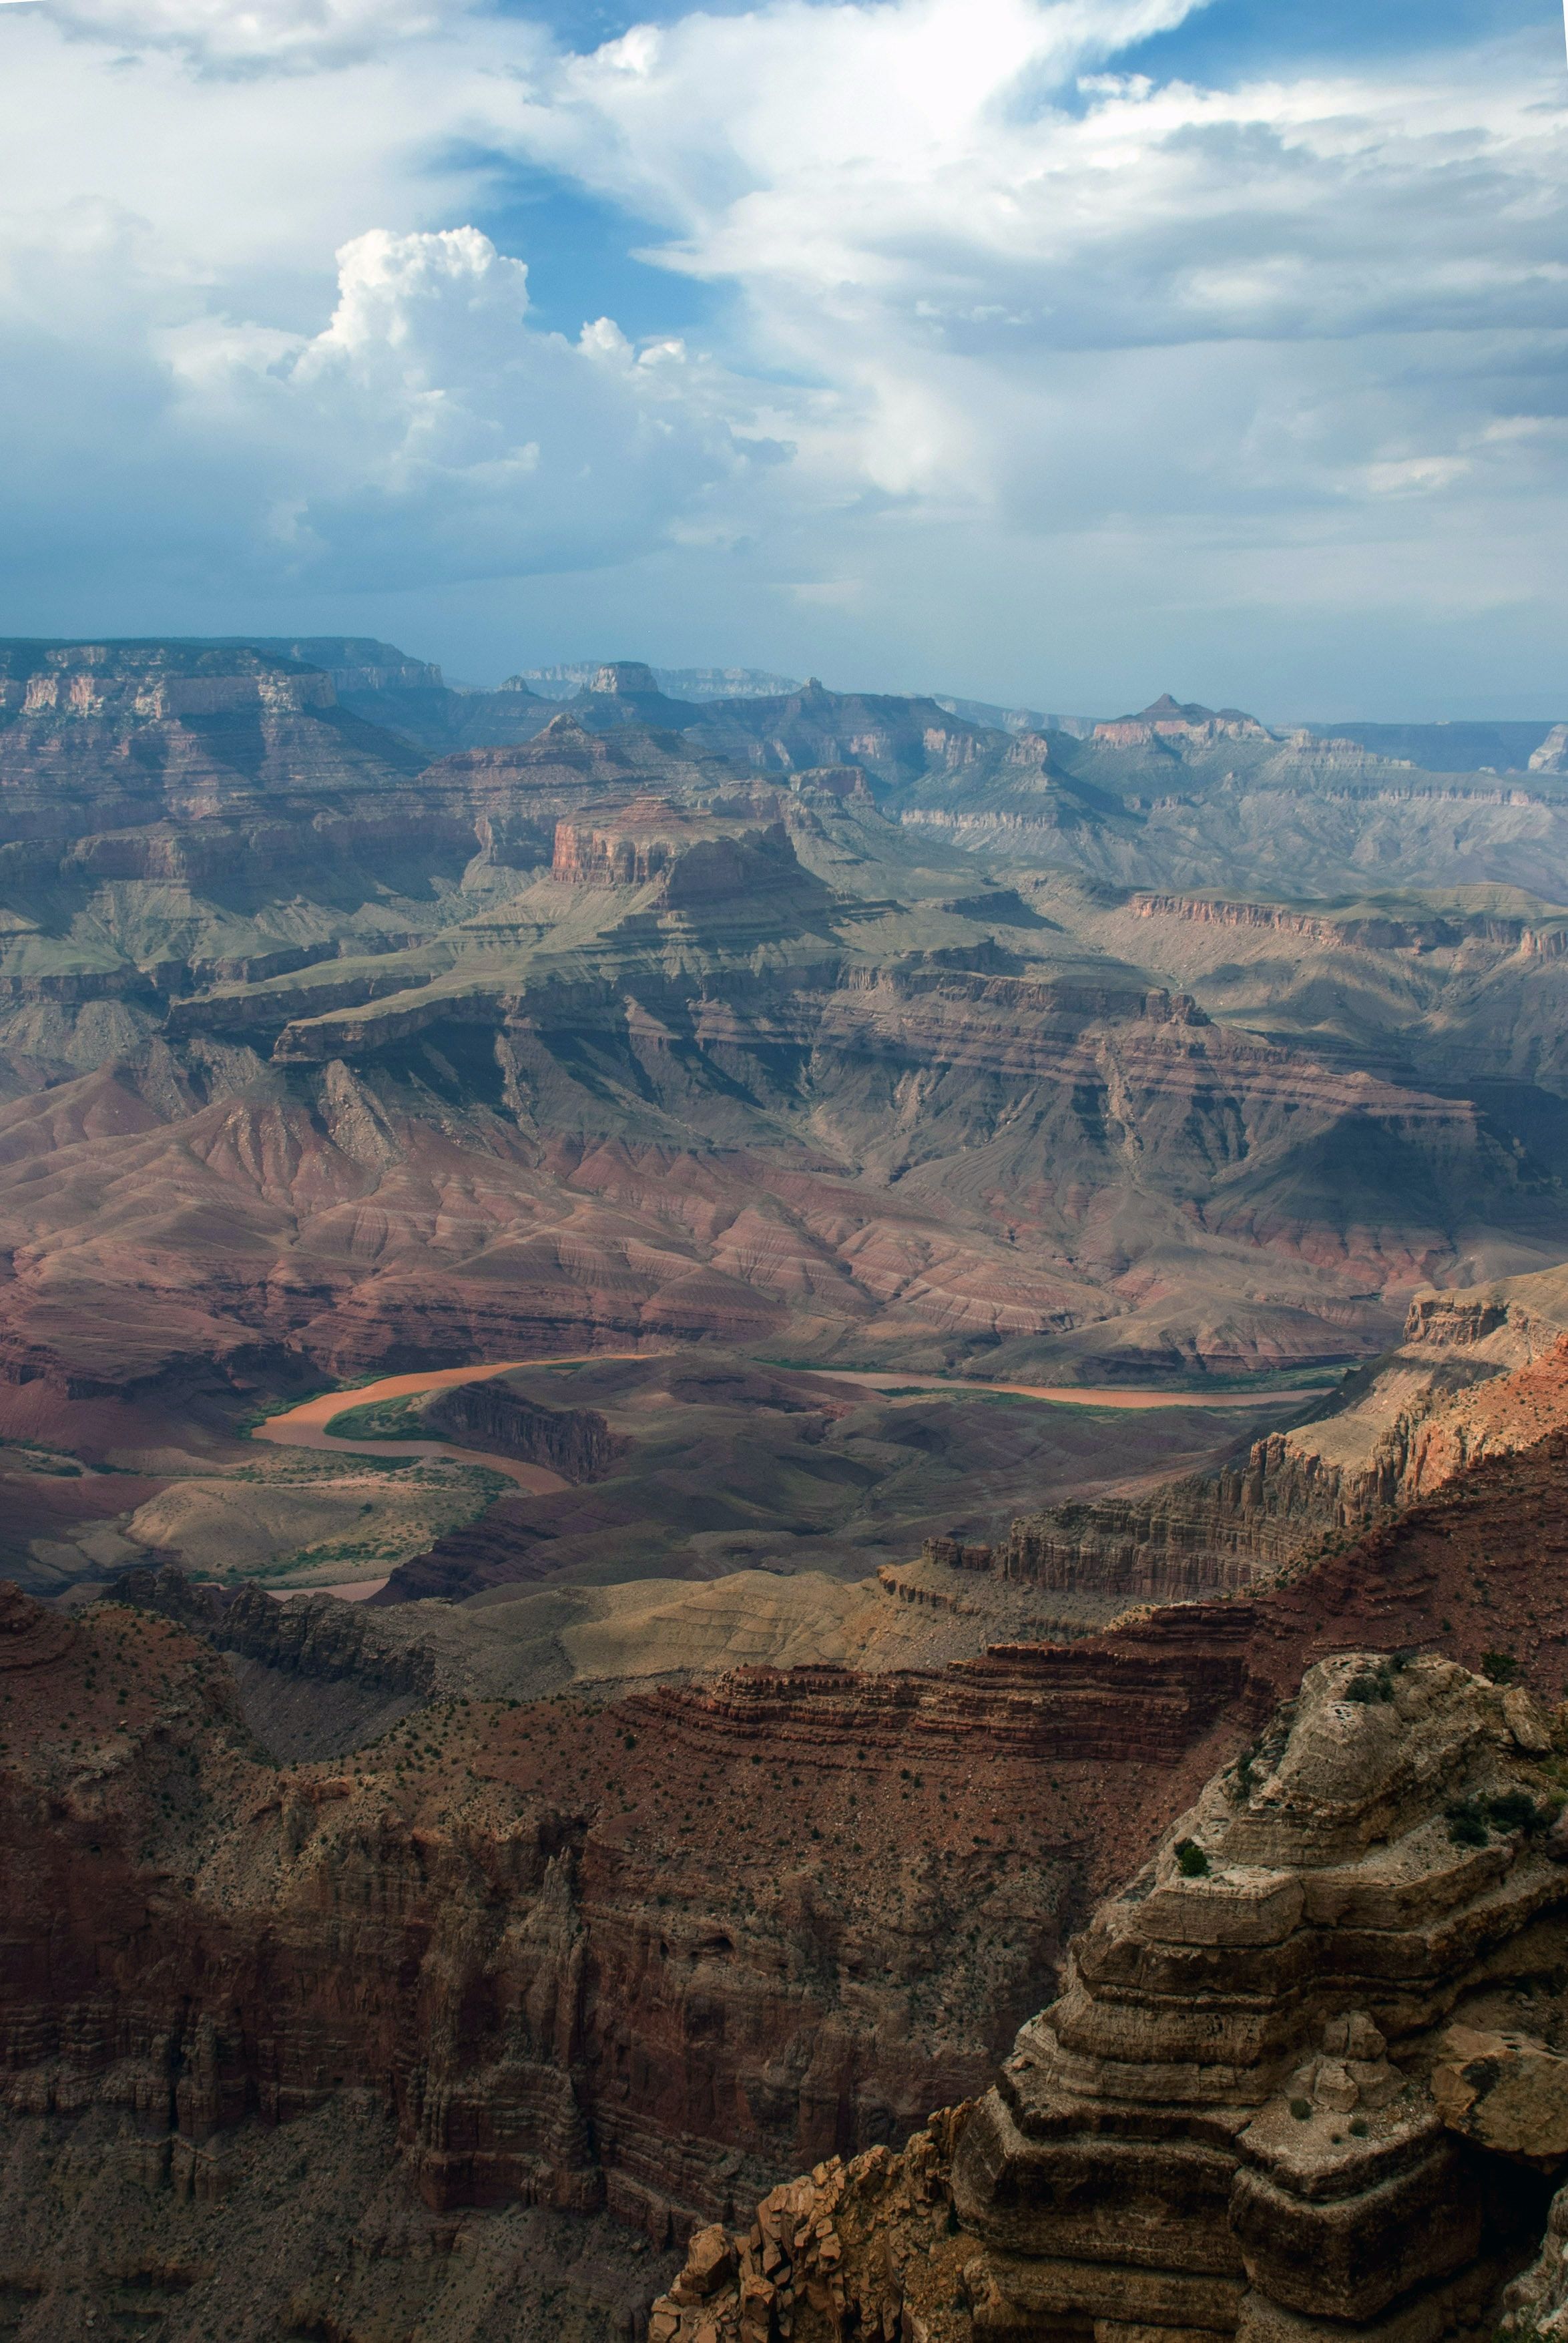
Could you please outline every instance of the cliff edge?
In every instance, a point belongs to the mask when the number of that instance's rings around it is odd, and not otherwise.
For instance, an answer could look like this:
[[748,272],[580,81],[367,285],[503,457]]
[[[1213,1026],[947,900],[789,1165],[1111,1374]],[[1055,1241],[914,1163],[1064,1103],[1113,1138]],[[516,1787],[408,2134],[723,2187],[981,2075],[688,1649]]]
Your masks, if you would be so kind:
[[[937,2115],[903,2149],[827,2163],[764,2198],[749,2229],[701,2231],[673,2289],[654,2307],[649,2343],[818,2343],[866,2335],[959,2343],[983,2337],[1093,2337],[1096,2343],[1434,2338],[1473,2330],[1543,2233],[1552,2177],[1568,2155],[1568,1837],[1560,1822],[1568,1717],[1434,1654],[1404,1661],[1370,1651],[1321,1661],[1253,1745],[1211,1779],[1131,1883],[1103,1905],[1070,1950],[1060,1996],[1024,2026],[994,2086],[977,2101]],[[1520,2312],[1563,2282],[1535,2275],[1512,2297]]]

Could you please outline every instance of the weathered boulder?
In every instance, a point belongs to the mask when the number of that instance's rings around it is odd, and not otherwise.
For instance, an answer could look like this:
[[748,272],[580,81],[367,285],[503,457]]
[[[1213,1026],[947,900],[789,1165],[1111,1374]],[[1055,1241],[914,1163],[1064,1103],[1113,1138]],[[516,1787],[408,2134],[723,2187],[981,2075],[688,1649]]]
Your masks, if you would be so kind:
[[1432,2089],[1439,2113],[1452,2129],[1498,2152],[1553,2162],[1568,2153],[1568,2059],[1528,2034],[1484,2032],[1455,2026],[1444,2036],[1444,2056],[1432,2072]]

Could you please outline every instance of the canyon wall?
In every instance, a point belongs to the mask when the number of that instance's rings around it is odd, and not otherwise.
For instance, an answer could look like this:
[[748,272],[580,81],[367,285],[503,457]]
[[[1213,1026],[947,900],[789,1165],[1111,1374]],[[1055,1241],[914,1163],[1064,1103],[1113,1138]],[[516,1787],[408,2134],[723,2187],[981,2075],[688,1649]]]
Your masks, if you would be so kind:
[[1551,2168],[1568,2147],[1568,2062],[1557,2051],[1568,1929],[1568,1845],[1552,1725],[1537,1704],[1435,1655],[1393,1663],[1374,1651],[1320,1662],[1252,1746],[1165,1834],[1153,1857],[1073,1942],[1057,1998],[1025,2026],[990,2090],[933,2118],[901,2151],[834,2159],[763,2198],[750,2225],[700,2232],[672,2292],[654,2307],[652,2343],[761,2343],[913,2334],[937,2343],[1003,2336],[1378,2338],[1471,2331],[1542,2234]]
[[[1257,1596],[1156,1607],[1072,1644],[1011,1646],[944,1671],[745,1670],[705,1685],[597,1703],[424,1700],[347,1758],[278,1765],[252,1744],[194,1595],[167,1616],[113,1601],[68,1615],[11,1594],[0,1607],[0,1842],[15,1883],[0,1996],[5,2103],[28,2118],[123,2126],[152,2160],[243,2190],[254,2128],[325,2116],[349,2093],[370,2094],[427,2205],[606,2208],[658,2240],[737,2219],[789,2173],[869,2156],[880,2172],[929,2108],[984,2101],[1016,2028],[1055,2000],[1074,2067],[1042,2133],[1099,2201],[1104,2091],[1130,2087],[1109,2110],[1156,2211],[1193,2165],[1183,2126],[1214,2132],[1189,2230],[1201,2287],[1151,2211],[1145,2322],[1218,2331],[1237,2316],[1252,2234],[1224,2211],[1244,2167],[1301,2201],[1287,2234],[1312,2239],[1319,2199],[1238,2137],[1289,2087],[1361,2215],[1382,2111],[1381,2056],[1333,2048],[1323,2030],[1360,2012],[1400,2062],[1441,2016],[1499,2030],[1474,1994],[1476,1962],[1505,1953],[1556,1873],[1516,1819],[1535,1712],[1464,1675],[1483,1659],[1558,1697],[1568,1660],[1568,1432],[1469,1466],[1407,1513]],[[968,2161],[974,2114],[899,2167],[888,2184],[917,2203],[921,2242],[968,2224],[965,2257],[921,2255],[946,2282],[983,2258],[987,2285],[962,2310],[1090,2284],[1105,2243],[1061,2246],[1032,2179],[998,2214]],[[1227,1834],[1274,1826],[1302,1768],[1268,1719],[1325,1656],[1302,1715],[1341,1715],[1357,1781],[1368,1730],[1416,1755],[1421,1795],[1475,1817],[1485,1845],[1404,1864],[1405,1793],[1350,1791],[1339,1839],[1312,1857]],[[1212,1942],[1137,1933],[1189,1911],[1178,1840],[1205,1850],[1218,1912],[1288,1909],[1283,1969],[1258,1969],[1247,2058],[1204,2056],[1199,2101],[1174,2088],[1185,2041],[1213,2028]],[[1357,1877],[1452,1881],[1429,1986],[1391,1987],[1369,1973],[1352,1915],[1296,1917],[1285,1880],[1322,1861],[1314,1896]],[[353,1671],[355,1654],[329,1631],[347,1608],[319,1598],[297,1611],[264,1604],[279,1661]],[[1163,1851],[1098,1932],[1064,1971],[1067,1939],[1157,1846]],[[1408,2135],[1414,2168],[1432,2177],[1438,2143],[1424,2115]],[[1352,2132],[1335,2060],[1365,2099],[1370,2148]],[[1261,2258],[1251,2289],[1290,2305]]]
[[[900,2139],[928,2109],[981,2092],[1018,2025],[1050,1998],[1065,1939],[1221,1766],[1255,1737],[1306,1665],[1350,1644],[1397,1650],[1433,1637],[1458,1660],[1498,1651],[1555,1694],[1568,1652],[1568,1553],[1559,1529],[1568,1433],[1472,1468],[1397,1523],[1257,1599],[1160,1607],[1073,1644],[1006,1647],[948,1670],[861,1676],[849,1669],[744,1670],[705,1685],[591,1704],[426,1701],[348,1758],[278,1767],[248,1742],[224,1657],[177,1621],[107,1601],[70,1617],[13,1594],[5,1605],[0,1828],[16,1881],[3,1997],[5,2087],[14,2107],[122,2107],[221,2157],[220,2133],[319,2108],[350,2083],[373,2089],[394,2118],[412,2177],[433,2205],[528,2199],[615,2210],[660,2237],[739,2206],[795,2168]],[[301,1656],[341,1608],[319,1599],[300,1611]]]
[[1420,1294],[1412,1302],[1401,1350],[1352,1377],[1320,1413],[1289,1431],[1267,1433],[1234,1463],[1131,1496],[1063,1505],[1016,1521],[1009,1539],[991,1548],[935,1539],[925,1547],[930,1558],[1049,1590],[1094,1589],[1171,1601],[1254,1587],[1326,1544],[1355,1536],[1436,1489],[1479,1459],[1527,1446],[1568,1419],[1568,1282],[1555,1271],[1452,1294]]
[[[1146,968],[1144,948],[1196,921],[1117,915],[1116,891],[1030,870],[1005,888],[877,809],[931,784],[945,819],[1024,805],[1109,852],[1175,777],[1200,812],[1240,772],[1277,817],[1303,801],[1299,752],[1234,714],[1156,709],[1131,743],[988,732],[927,703],[823,692],[683,709],[623,662],[567,710],[532,700],[532,737],[430,758],[343,710],[330,677],[268,646],[7,644],[0,724],[0,1338],[8,1372],[106,1390],[506,1356],[616,1340],[768,1340],[801,1357],[865,1361],[1128,1380],[1338,1360],[1381,1347],[1415,1285],[1549,1252],[1556,1239],[1553,956],[1523,948],[1552,922],[1507,906],[1363,922],[1359,958],[1379,951],[1376,1031],[1261,1033]],[[1452,952],[1492,952],[1466,1034],[1467,1066],[1523,1068],[1520,1100],[1456,1096],[1437,1069],[1452,1021],[1438,1001],[1428,1074],[1392,1067],[1389,1029],[1405,1022],[1404,936]],[[322,639],[335,671],[401,703],[443,688],[382,645]],[[1159,1544],[1123,1522],[1113,1544]],[[1141,1562],[1116,1583],[1157,1584]]]
[[548,1466],[574,1484],[597,1480],[608,1472],[627,1445],[613,1435],[603,1415],[592,1409],[554,1409],[538,1404],[509,1386],[503,1377],[456,1385],[437,1394],[421,1412],[433,1427],[461,1443]]

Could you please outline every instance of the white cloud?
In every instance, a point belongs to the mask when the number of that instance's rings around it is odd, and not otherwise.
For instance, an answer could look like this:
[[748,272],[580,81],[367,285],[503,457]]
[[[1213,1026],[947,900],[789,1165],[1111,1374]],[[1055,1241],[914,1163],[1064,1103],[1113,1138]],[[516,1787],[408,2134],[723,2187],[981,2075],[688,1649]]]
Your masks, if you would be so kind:
[[[10,444],[47,445],[60,469],[10,467],[0,487],[10,543],[53,544],[55,558],[109,568],[128,556],[156,583],[158,570],[346,590],[577,568],[636,557],[700,505],[713,483],[738,484],[755,452],[737,442],[724,416],[724,380],[667,341],[638,354],[607,319],[572,341],[528,325],[526,267],[475,230],[362,235],[339,252],[337,306],[319,332],[305,335],[191,309],[191,288],[159,260],[141,224],[109,213],[57,219],[49,241],[10,240]],[[67,452],[113,380],[113,431],[68,468]]]
[[431,35],[463,12],[441,0],[248,0],[248,5],[232,5],[230,0],[45,0],[45,14],[69,32],[115,42],[129,48],[165,47],[179,53],[210,69],[306,71],[366,55],[391,42]]
[[527,326],[527,268],[472,228],[401,236],[373,230],[340,250],[338,305],[324,331],[275,351],[249,329],[193,328],[171,344],[173,369],[193,432],[236,433],[242,446],[273,450],[269,533],[302,569],[357,587],[394,575],[483,576],[590,566],[641,551],[717,478],[739,475],[746,460],[716,409],[719,385],[668,343],[638,355],[608,319],[597,320],[576,343]]
[[1315,377],[1345,423],[1341,366],[1304,346],[1436,332],[1559,333],[1568,325],[1568,111],[1543,102],[1525,54],[1503,48],[1360,75],[1208,90],[1078,70],[1186,9],[983,0],[911,0],[905,6],[819,8],[787,3],[731,20],[696,19],[567,62],[521,115],[518,134],[535,153],[668,224],[667,264],[745,287],[769,352],[855,393],[867,476],[890,491],[991,494],[1018,470],[1020,442],[1095,425],[1095,401],[1076,353],[1230,342],[1298,346],[1292,474],[1302,470],[1301,408]]
[[[1559,61],[1523,43],[1202,87],[1119,71],[1129,45],[1192,15],[1199,0],[770,0],[739,15],[693,15],[575,55],[524,22],[427,0],[269,0],[244,14],[194,0],[42,0],[0,25],[0,132],[16,218],[1,302],[15,445],[44,450],[0,481],[23,541],[88,570],[105,545],[139,543],[146,564],[337,590],[673,559],[688,585],[658,604],[724,612],[739,580],[875,640],[997,639],[983,596],[1011,612],[1042,568],[1070,560],[1110,626],[1161,625],[1174,560],[1194,608],[1330,598],[1418,628],[1434,605],[1502,608],[1501,547],[1533,613],[1548,608],[1568,489],[1563,359],[1568,330],[1568,126]],[[525,267],[467,226],[509,157],[628,208],[662,266],[729,293],[719,363],[660,334],[639,351],[603,318],[566,339],[529,318]]]

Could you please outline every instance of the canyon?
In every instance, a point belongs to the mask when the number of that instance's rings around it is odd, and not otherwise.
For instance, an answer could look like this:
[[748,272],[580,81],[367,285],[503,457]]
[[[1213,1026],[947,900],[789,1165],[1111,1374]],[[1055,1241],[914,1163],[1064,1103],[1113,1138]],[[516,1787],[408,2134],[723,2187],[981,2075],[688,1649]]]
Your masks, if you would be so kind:
[[[209,1636],[167,1614],[178,1590],[136,1587],[70,1614],[13,1594],[5,1611],[5,1812],[14,1953],[5,1968],[6,2097],[40,2156],[91,2115],[88,2170],[139,2160],[140,2187],[211,2201],[244,2188],[267,2126],[331,2119],[343,2094],[369,2093],[354,2119],[396,2140],[418,2197],[449,2220],[523,2203],[639,2228],[654,2246],[745,2217],[782,2173],[899,2153],[929,2108],[983,2100],[1013,2038],[1091,1960],[1067,1943],[1151,1848],[1172,1878],[1176,1839],[1199,1840],[1244,1916],[1253,1864],[1270,1895],[1304,1856],[1230,1846],[1240,1778],[1265,1818],[1291,1746],[1269,1721],[1307,1674],[1306,1716],[1393,1657],[1438,1708],[1437,1755],[1401,1775],[1401,1825],[1443,1845],[1442,1801],[1507,1800],[1522,1767],[1539,1805],[1552,1796],[1550,1703],[1568,1664],[1560,1522],[1568,1432],[1470,1465],[1389,1524],[1252,1596],[1156,1606],[1076,1643],[1005,1644],[940,1669],[764,1668],[594,1702],[568,1694],[511,1705],[398,1684],[404,1713],[345,1758],[269,1762],[244,1724],[233,1672]],[[1463,1986],[1500,1928],[1513,1932],[1528,1980],[1562,1876],[1512,1825],[1483,1862],[1457,1858],[1494,1935],[1457,1934],[1456,1960],[1400,2026],[1353,1964],[1319,2016],[1294,1987],[1237,2105],[1250,2122],[1342,2005],[1365,2012],[1385,2042],[1449,2019],[1495,2033],[1513,1974],[1498,1964]],[[1340,1765],[1348,1819],[1314,1860],[1353,1865],[1394,1810],[1353,1738]],[[390,2247],[355,2255],[341,2328],[367,2334]],[[1189,2157],[1156,2107],[1148,2187],[1185,2186]],[[1024,2246],[1012,2216],[988,2286],[1018,2287],[1017,2254],[1062,2252],[1079,2270],[1101,2248]],[[968,2268],[988,2217],[956,2167],[950,2187]],[[1411,2137],[1441,2197],[1454,2167],[1420,2111]],[[1238,2289],[1227,2276],[1201,2318],[1173,2321],[1228,2332]],[[196,2318],[216,2271],[184,2266],[181,2318]],[[1536,1688],[1468,1690],[1483,1662]],[[1533,2241],[1501,2235],[1490,2249],[1501,2273]],[[1249,1943],[1289,1941],[1266,1902]],[[1080,2099],[1101,2054],[1083,2034]],[[1369,2159],[1404,2153],[1376,2127]],[[25,2297],[44,2334],[48,2287]],[[1151,2087],[1173,2096],[1157,2045]]]
[[[548,699],[529,739],[434,757],[338,707],[330,677],[258,652],[106,647],[8,652],[19,704],[1,722],[0,1214],[8,1264],[0,1332],[10,1373],[115,1393],[305,1369],[338,1374],[623,1339],[763,1341],[818,1362],[1115,1378],[1314,1365],[1382,1349],[1414,1286],[1527,1271],[1555,1259],[1559,969],[1549,910],[1508,902],[1319,920],[1311,940],[1263,926],[1239,965],[1233,930],[1090,878],[1051,844],[1045,865],[957,851],[886,777],[910,764],[968,804],[975,759],[1017,757],[1020,735],[930,727],[914,703],[839,707],[759,764],[709,714],[682,732],[650,729],[621,669],[581,698],[618,719],[597,728]],[[1246,727],[1217,748],[1290,770],[1297,749]],[[1171,758],[1165,734],[1127,747],[1117,725],[1075,756]],[[772,720],[761,699],[733,703],[755,729]]]
[[1420,2343],[1553,2315],[1557,2235],[1568,1723],[1568,1220],[1559,1167],[1568,1127],[1568,808],[1553,726],[1493,727],[1485,772],[1370,726],[1289,731],[1181,700],[1084,719],[615,661],[469,691],[387,643],[303,636],[241,642],[0,643],[0,2149],[18,2219],[0,2251],[0,2336],[65,2343],[106,2332],[365,2343],[754,2343],[1050,2337],[1063,2343],[1308,2343],[1308,2330]]
[[[933,2117],[902,2149],[835,2157],[762,2198],[749,2233],[705,2227],[649,2326],[657,2343],[768,2336],[785,2321],[804,2338],[911,2331],[955,2343],[975,2337],[1095,2330],[1339,2337],[1470,2329],[1540,2236],[1568,2115],[1560,1985],[1567,1851],[1552,1727],[1533,1702],[1435,1656],[1386,1658],[1355,1652],[1310,1668],[1298,1695],[1163,1837],[1152,1858],[1077,1938],[1055,2000],[1024,2026],[990,2089]],[[1550,2299],[1561,2285],[1550,2253],[1513,2300]]]

